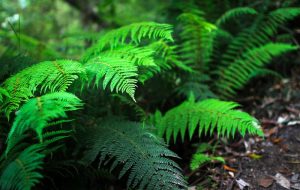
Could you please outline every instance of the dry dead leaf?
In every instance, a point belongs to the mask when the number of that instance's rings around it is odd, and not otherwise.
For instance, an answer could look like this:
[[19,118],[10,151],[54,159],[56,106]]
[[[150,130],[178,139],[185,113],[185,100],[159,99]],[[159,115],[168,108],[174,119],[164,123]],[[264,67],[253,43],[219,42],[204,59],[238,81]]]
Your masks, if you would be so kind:
[[224,170],[225,170],[233,172],[237,172],[237,170],[226,165],[223,165]]
[[272,185],[274,180],[273,178],[269,177],[265,177],[263,178],[258,180],[259,187],[260,186],[261,186],[265,188],[266,188]]
[[276,184],[277,183],[281,186],[287,189],[290,189],[290,181],[285,178],[282,174],[278,173],[277,173],[274,178],[276,180]]
[[246,182],[242,179],[240,179],[236,180],[236,181],[240,189],[242,190],[246,187],[250,187],[250,184]]

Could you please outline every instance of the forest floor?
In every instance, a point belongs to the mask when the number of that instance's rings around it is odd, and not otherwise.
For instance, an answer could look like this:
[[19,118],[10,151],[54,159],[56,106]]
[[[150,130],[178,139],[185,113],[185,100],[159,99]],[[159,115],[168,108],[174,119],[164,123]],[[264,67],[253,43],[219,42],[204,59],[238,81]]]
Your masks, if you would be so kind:
[[220,151],[226,159],[226,165],[221,165],[209,168],[211,180],[218,184],[218,188],[212,187],[211,182],[204,181],[200,182],[201,186],[205,189],[218,189],[225,190],[248,189],[261,190],[259,189],[269,190],[300,189],[300,75],[300,67],[293,70],[291,78],[282,80],[270,86],[262,81],[258,82],[249,89],[245,98],[238,100],[243,106],[243,110],[247,111],[256,117],[260,122],[265,134],[265,139],[257,137],[247,137],[237,142],[221,145]]

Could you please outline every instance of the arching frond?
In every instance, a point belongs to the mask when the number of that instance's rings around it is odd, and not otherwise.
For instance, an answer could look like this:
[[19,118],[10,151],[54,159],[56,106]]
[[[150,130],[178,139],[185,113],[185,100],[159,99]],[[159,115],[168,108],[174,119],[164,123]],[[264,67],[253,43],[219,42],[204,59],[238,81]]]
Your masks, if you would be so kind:
[[45,61],[27,68],[9,78],[4,82],[2,86],[10,95],[10,97],[5,99],[3,103],[3,109],[7,116],[13,111],[19,108],[20,104],[25,101],[34,96],[35,92],[38,92],[42,94],[46,92],[51,92],[66,91],[69,86],[78,78],[81,76],[81,78],[85,78],[85,69],[79,62],[66,60],[59,60],[57,61]]
[[168,24],[163,24],[152,22],[142,22],[138,23],[135,23],[128,25],[122,27],[111,31],[105,34],[99,39],[98,43],[91,47],[95,50],[100,51],[107,46],[111,48],[114,48],[120,45],[130,42],[137,44],[144,38],[155,39],[164,39],[168,41],[173,41],[172,34],[171,36],[172,30],[172,26]]
[[248,7],[238,7],[236,8],[230,9],[230,10],[226,12],[220,17],[219,18],[216,22],[216,25],[219,26],[220,26],[225,23],[229,20],[239,17],[242,15],[253,15],[257,14],[256,10],[252,8]]
[[88,147],[83,160],[88,163],[92,162],[99,156],[100,161],[99,166],[110,164],[110,169],[111,171],[115,169],[117,165],[122,165],[121,170],[119,173],[119,179],[127,173],[130,176],[128,177],[127,186],[136,189],[147,189],[168,190],[183,189],[186,185],[178,165],[169,158],[176,158],[177,156],[172,151],[168,150],[159,138],[143,129],[142,124],[114,119],[115,120],[102,121],[97,127],[90,130],[85,136],[84,141]]
[[49,125],[54,120],[65,118],[67,118],[66,112],[75,110],[79,109],[82,105],[81,100],[74,95],[69,93],[63,92],[57,92],[55,93],[51,93],[40,97],[34,98],[30,100],[25,104],[21,108],[18,112],[18,114],[8,135],[7,142],[7,146],[6,153],[8,153],[13,146],[17,143],[15,140],[17,137],[22,136],[23,133],[29,129],[35,130],[40,141],[43,141],[43,129]]
[[287,52],[292,51],[298,49],[298,47],[293,45],[276,43],[270,43],[265,45],[258,48],[254,48],[248,52],[247,52],[237,59],[227,67],[223,67],[219,71],[218,75],[220,78],[214,82],[217,88],[218,93],[226,98],[231,97],[236,94],[236,90],[240,89],[245,86],[246,83],[250,80],[252,76],[264,66],[270,62],[275,56],[279,56]]
[[103,56],[96,57],[90,60],[85,65],[87,72],[88,76],[89,84],[94,81],[97,88],[101,79],[103,79],[103,89],[105,89],[110,82],[110,90],[118,92],[126,92],[133,100],[136,87],[137,79],[136,80],[137,74],[137,67],[133,63],[128,60],[117,57],[112,57],[103,55]]
[[172,136],[175,142],[179,133],[183,141],[186,131],[188,130],[189,137],[192,138],[192,137],[198,127],[198,135],[207,134],[212,134],[216,129],[219,136],[221,135],[229,137],[230,135],[234,136],[237,131],[243,136],[247,133],[254,134],[263,135],[257,120],[246,113],[235,109],[239,106],[237,103],[220,101],[215,99],[210,99],[204,100],[200,102],[195,102],[191,97],[188,101],[184,102],[180,105],[170,110],[163,116],[160,114],[156,114],[154,121],[155,125],[156,124],[159,136],[165,135],[168,143]]

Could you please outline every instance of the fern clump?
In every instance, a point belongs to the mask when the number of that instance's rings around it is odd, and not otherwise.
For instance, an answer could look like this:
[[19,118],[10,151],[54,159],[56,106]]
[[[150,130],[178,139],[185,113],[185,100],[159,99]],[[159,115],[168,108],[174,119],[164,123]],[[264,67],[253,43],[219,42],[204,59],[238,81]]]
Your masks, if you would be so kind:
[[128,172],[128,177],[127,186],[136,189],[181,189],[186,186],[185,181],[180,173],[180,167],[173,161],[169,158],[178,158],[176,154],[166,148],[163,142],[159,138],[142,128],[142,124],[114,119],[115,120],[100,121],[100,123],[97,127],[90,130],[85,136],[85,142],[88,149],[87,150],[83,159],[86,163],[92,163],[98,156],[100,161],[99,166],[110,164],[110,171],[114,170],[117,165],[122,165],[121,170],[119,173],[119,178],[123,177]]

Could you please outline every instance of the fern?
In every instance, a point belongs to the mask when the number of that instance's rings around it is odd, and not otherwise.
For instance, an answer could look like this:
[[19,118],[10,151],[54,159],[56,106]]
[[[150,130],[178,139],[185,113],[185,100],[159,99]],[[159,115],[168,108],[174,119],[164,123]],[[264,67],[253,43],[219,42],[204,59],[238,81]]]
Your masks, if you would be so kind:
[[123,165],[119,174],[119,179],[127,173],[129,173],[127,184],[127,186],[136,189],[181,189],[186,187],[185,182],[180,173],[180,170],[176,163],[169,158],[177,158],[177,155],[170,151],[165,146],[157,137],[143,129],[141,124],[132,122],[122,121],[114,119],[115,120],[102,121],[100,125],[95,129],[91,129],[85,136],[84,140],[88,147],[83,160],[88,163],[93,162],[99,154],[100,165],[111,163],[110,171],[114,170],[117,165]]
[[32,145],[25,149],[12,161],[1,171],[0,184],[0,188],[3,189],[30,190],[35,185],[36,185],[43,176],[38,170],[42,169],[43,160],[45,155],[41,153],[44,145],[36,144]]
[[116,48],[117,46],[129,43],[138,44],[141,42],[142,38],[157,39],[163,39],[169,41],[173,41],[172,34],[171,36],[172,30],[172,26],[168,24],[161,24],[153,22],[143,22],[139,23],[135,23],[121,27],[121,28],[113,30],[105,34],[99,39],[98,43],[97,43],[90,48],[88,50],[83,57],[83,60],[86,61],[99,52],[101,52],[105,47],[109,47],[112,49]]
[[197,153],[193,155],[192,158],[190,165],[191,170],[195,170],[202,166],[203,165],[210,162],[214,161],[218,161],[224,163],[225,163],[225,162],[224,158],[220,157],[216,157],[207,155],[202,153]]
[[137,79],[136,80],[137,74],[137,66],[127,60],[116,57],[103,56],[101,57],[96,57],[90,60],[85,65],[86,70],[88,75],[89,83],[90,85],[94,80],[97,88],[101,79],[103,79],[103,89],[105,89],[110,82],[110,90],[112,91],[116,90],[116,92],[126,92],[134,101],[134,95],[136,87]]
[[257,134],[263,137],[263,133],[260,128],[257,120],[246,113],[235,109],[239,105],[233,102],[227,102],[221,101],[214,99],[210,99],[204,100],[200,102],[195,102],[193,98],[190,98],[189,101],[185,101],[180,105],[170,110],[163,116],[159,112],[155,114],[153,120],[157,127],[158,132],[159,136],[165,135],[168,143],[172,136],[175,142],[179,133],[183,141],[186,132],[188,129],[189,138],[192,138],[198,126],[198,135],[207,134],[209,133],[211,135],[216,129],[219,136],[221,135],[229,137],[230,135],[234,136],[237,131],[243,136],[247,133],[253,134]]
[[43,93],[47,92],[51,92],[66,91],[69,86],[73,83],[73,81],[80,77],[85,79],[85,68],[78,62],[66,60],[60,60],[56,61],[45,61],[27,68],[9,78],[3,83],[2,88],[6,90],[10,95],[10,97],[5,99],[3,103],[2,107],[8,118],[12,111],[18,109],[21,103],[27,101],[29,98],[34,96],[35,92]]
[[230,10],[226,12],[216,21],[216,25],[219,26],[220,26],[225,23],[229,20],[231,20],[231,19],[240,17],[241,15],[245,15],[249,14],[252,15],[256,15],[257,13],[255,9],[248,7],[238,7],[236,8],[230,9]]
[[173,41],[172,34],[171,36],[172,30],[172,26],[168,24],[161,24],[153,22],[143,22],[139,23],[134,23],[109,32],[105,34],[102,38],[101,37],[97,46],[100,50],[101,49],[107,45],[109,44],[111,48],[115,47],[120,44],[124,44],[126,41],[127,37],[130,37],[132,42],[137,44],[140,43],[141,39],[146,37],[152,39],[150,38],[159,39],[164,39],[168,41]]
[[29,128],[30,129],[34,130],[37,134],[38,137],[41,142],[43,141],[43,129],[47,127],[54,119],[67,118],[66,111],[70,111],[79,109],[82,105],[81,101],[74,95],[69,93],[63,92],[59,92],[55,93],[47,94],[46,95],[29,100],[26,104],[24,104],[18,112],[18,114],[16,118],[8,135],[7,141],[8,145],[7,144],[6,154],[11,150],[11,148],[18,142],[14,140],[26,132]]
[[182,22],[183,26],[183,30],[180,34],[181,38],[183,41],[180,47],[179,52],[184,64],[187,65],[202,63],[201,66],[204,67],[199,69],[205,69],[205,67],[209,61],[210,56],[212,52],[214,33],[216,26],[206,21],[201,14],[183,13],[177,18]]
[[275,56],[279,56],[287,52],[299,49],[295,46],[287,44],[274,43],[270,43],[265,45],[258,48],[254,48],[244,54],[239,58],[234,61],[229,67],[226,67],[219,71],[218,76],[219,74],[220,78],[216,83],[217,90],[219,94],[225,97],[231,97],[236,94],[236,90],[240,89],[245,86],[246,83],[252,78],[253,74],[259,71],[263,67],[271,61]]

